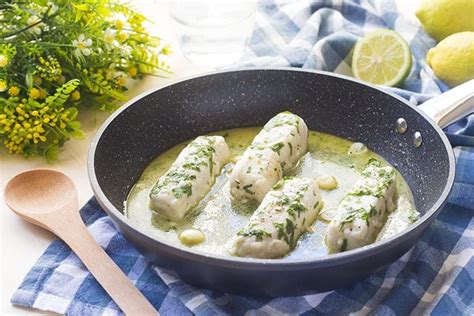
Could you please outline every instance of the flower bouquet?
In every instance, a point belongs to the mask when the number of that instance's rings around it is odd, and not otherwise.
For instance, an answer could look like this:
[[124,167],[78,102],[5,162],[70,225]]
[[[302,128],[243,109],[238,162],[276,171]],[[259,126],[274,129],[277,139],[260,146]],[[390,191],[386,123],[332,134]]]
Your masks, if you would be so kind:
[[50,160],[56,158],[60,148],[69,138],[83,138],[84,134],[81,130],[77,115],[82,106],[93,107],[104,110],[114,110],[118,103],[126,100],[123,93],[127,88],[127,78],[139,79],[146,75],[157,75],[161,72],[169,72],[169,67],[162,57],[170,53],[170,48],[162,44],[160,39],[148,33],[145,26],[148,21],[143,15],[114,0],[36,0],[30,1],[8,0],[0,4],[0,141],[9,153],[22,154],[26,156],[41,155]]

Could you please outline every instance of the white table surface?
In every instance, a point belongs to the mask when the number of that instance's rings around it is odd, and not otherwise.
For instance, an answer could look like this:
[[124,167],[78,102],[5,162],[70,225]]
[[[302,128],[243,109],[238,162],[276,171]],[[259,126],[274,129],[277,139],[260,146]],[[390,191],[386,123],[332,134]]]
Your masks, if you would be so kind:
[[[72,140],[67,142],[60,154],[58,160],[49,164],[41,158],[30,158],[26,160],[19,156],[6,155],[4,151],[0,153],[0,225],[1,229],[0,268],[1,272],[0,287],[0,315],[49,315],[53,314],[36,310],[14,307],[9,301],[13,293],[29,270],[54,238],[53,234],[26,222],[22,220],[12,213],[5,204],[3,197],[3,193],[6,182],[17,173],[34,168],[50,168],[63,172],[72,178],[78,190],[79,205],[82,205],[93,195],[89,184],[86,166],[88,147],[96,131],[108,114],[97,111],[86,113],[81,109],[82,117],[95,115],[94,119],[89,118],[81,120],[86,137],[82,140]],[[182,55],[176,42],[176,38],[168,14],[168,1],[160,1],[132,0],[136,8],[144,13],[153,20],[157,21],[153,28],[152,32],[158,35],[170,42],[175,52],[169,60],[174,73],[167,79],[151,77],[139,82],[126,94],[131,97],[148,89],[166,85],[176,80],[189,76],[214,70],[212,68],[193,65]],[[417,21],[414,14],[420,0],[395,0],[399,9],[410,21]]]

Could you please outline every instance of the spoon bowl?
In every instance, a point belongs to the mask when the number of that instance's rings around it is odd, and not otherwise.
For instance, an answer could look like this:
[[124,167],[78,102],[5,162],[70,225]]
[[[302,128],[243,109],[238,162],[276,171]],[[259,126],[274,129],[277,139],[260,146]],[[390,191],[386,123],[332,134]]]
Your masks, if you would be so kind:
[[20,173],[10,180],[5,189],[5,199],[9,207],[16,213],[21,216],[33,216],[37,214],[43,214],[53,212],[66,206],[73,201],[77,204],[77,191],[71,179],[62,173],[57,171],[45,169],[37,169]]

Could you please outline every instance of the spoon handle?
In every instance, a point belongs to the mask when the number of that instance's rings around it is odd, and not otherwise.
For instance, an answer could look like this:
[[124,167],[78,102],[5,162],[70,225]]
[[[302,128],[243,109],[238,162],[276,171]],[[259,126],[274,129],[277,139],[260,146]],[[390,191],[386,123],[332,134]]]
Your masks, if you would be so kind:
[[122,271],[96,242],[91,235],[80,218],[77,220],[71,220],[66,223],[62,223],[61,227],[48,227],[67,244],[82,261],[90,272],[126,315],[160,315],[143,295],[132,283]]

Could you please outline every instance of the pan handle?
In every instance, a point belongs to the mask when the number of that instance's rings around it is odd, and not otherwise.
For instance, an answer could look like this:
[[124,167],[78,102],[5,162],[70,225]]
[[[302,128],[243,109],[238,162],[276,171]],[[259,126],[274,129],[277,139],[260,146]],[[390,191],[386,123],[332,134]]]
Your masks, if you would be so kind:
[[474,113],[474,79],[472,79],[424,103],[419,106],[420,109],[429,116],[442,128],[443,128],[471,113]]

